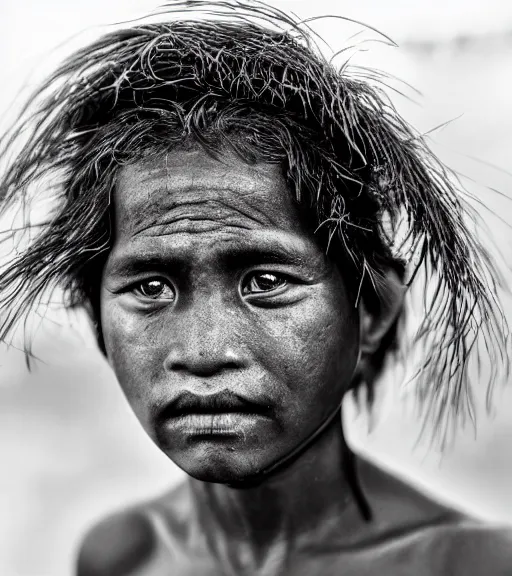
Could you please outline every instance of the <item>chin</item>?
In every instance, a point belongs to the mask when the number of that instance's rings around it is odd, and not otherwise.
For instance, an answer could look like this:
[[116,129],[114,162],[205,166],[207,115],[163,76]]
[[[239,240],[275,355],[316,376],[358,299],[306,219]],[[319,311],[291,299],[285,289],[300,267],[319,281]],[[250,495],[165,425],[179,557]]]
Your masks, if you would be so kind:
[[[199,443],[191,449],[181,451],[177,453],[171,450],[165,450],[166,455],[179,467],[192,478],[205,482],[227,484],[238,484],[250,479],[262,469],[265,465],[258,465],[256,454],[251,454],[246,451],[242,454],[240,450],[234,450],[228,446],[213,445],[209,443]],[[261,452],[257,455],[261,458]]]

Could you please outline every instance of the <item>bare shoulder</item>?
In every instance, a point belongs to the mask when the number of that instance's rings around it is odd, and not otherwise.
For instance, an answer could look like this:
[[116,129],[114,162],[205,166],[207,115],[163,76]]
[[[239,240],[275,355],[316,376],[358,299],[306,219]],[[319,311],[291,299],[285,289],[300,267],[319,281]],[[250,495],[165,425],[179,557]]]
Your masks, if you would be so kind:
[[437,496],[415,485],[414,481],[394,471],[386,469],[364,458],[358,458],[362,486],[375,513],[374,518],[375,529],[380,533],[391,532],[395,534],[403,531],[404,535],[433,526],[444,525],[455,525],[465,520],[467,516],[449,503],[443,501]]
[[367,492],[370,503],[374,505],[375,515],[374,529],[378,531],[382,542],[395,562],[399,557],[410,567],[412,562],[418,574],[435,574],[439,576],[460,576],[469,574],[476,576],[512,576],[512,527],[495,525],[472,517],[414,485],[415,484],[362,458],[360,464],[362,480]]
[[147,516],[140,510],[130,510],[115,514],[103,520],[93,527],[86,535],[83,541],[78,555],[77,576],[123,576],[139,568],[152,554],[155,542],[152,526]]
[[457,575],[470,574],[486,576],[512,576],[512,527],[494,525],[476,521],[468,520],[447,526],[432,538],[432,549],[442,549],[444,574]]
[[165,532],[167,540],[172,540],[174,529],[178,538],[186,506],[186,492],[182,485],[175,489],[153,500],[134,506],[129,509],[113,514],[92,527],[85,536],[79,550],[77,562],[77,576],[124,576],[141,572],[155,561],[162,543],[162,532]]

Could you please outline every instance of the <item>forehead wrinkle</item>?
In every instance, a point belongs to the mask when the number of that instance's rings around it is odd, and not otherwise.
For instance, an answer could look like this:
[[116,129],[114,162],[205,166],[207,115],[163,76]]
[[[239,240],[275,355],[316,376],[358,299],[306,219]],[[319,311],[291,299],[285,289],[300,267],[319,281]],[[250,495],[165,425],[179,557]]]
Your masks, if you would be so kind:
[[116,225],[120,234],[165,234],[165,225],[170,233],[172,223],[188,219],[192,226],[200,226],[191,221],[204,222],[202,229],[223,224],[239,228],[254,227],[269,227],[300,231],[302,227],[299,209],[282,175],[275,165],[260,164],[258,168],[246,165],[235,159],[230,163],[211,162],[208,158],[191,156],[187,154],[174,154],[174,161],[164,168],[161,164],[142,162],[124,166],[120,173],[115,192]]
[[173,228],[183,231],[184,224],[189,223],[192,233],[195,227],[201,230],[205,227],[219,228],[226,227],[249,229],[256,227],[271,227],[273,224],[272,220],[259,210],[253,210],[252,205],[244,210],[242,206],[234,206],[230,203],[215,199],[193,200],[187,199],[186,201],[175,205],[171,208],[160,206],[152,212],[150,221],[148,223],[148,214],[139,211],[135,212],[135,220],[132,227],[132,234],[137,235],[150,230],[156,230],[151,234],[158,234],[173,233]]
[[193,157],[179,155],[173,155],[173,162],[168,165],[162,166],[161,160],[144,161],[123,166],[119,174],[116,189],[117,193],[122,188],[132,189],[134,193],[124,198],[128,203],[137,205],[141,203],[141,195],[136,192],[147,191],[144,201],[150,200],[155,193],[167,196],[177,193],[181,195],[196,191],[202,193],[214,190],[220,191],[225,190],[241,197],[257,195],[258,191],[265,189],[279,196],[280,188],[287,186],[277,164],[261,164],[257,166],[253,166],[237,161],[235,170],[232,162],[222,160],[208,161],[207,166],[195,164]]
[[220,223],[212,219],[206,219],[196,220],[187,218],[179,221],[179,225],[176,226],[177,222],[170,224],[159,224],[146,227],[133,233],[132,237],[140,236],[153,238],[162,237],[167,237],[172,235],[183,234],[199,235],[200,233],[225,232],[243,230],[247,231],[253,229],[247,226],[232,224]]

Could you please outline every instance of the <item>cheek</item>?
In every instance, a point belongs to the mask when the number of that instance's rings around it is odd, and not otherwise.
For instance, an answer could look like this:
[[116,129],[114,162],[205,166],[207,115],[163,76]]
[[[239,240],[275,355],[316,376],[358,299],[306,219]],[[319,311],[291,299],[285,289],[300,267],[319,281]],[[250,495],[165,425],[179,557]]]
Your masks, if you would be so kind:
[[[253,309],[233,316],[233,322],[225,326],[225,334],[231,347],[244,349],[252,359],[248,371],[243,376],[247,386],[261,384],[266,394],[274,398],[283,423],[302,422],[308,413],[312,422],[327,416],[340,401],[349,386],[357,360],[359,335],[358,314],[349,304],[340,285],[314,287],[311,295],[295,305],[265,309]],[[168,319],[140,320],[137,315],[128,314],[106,294],[102,301],[101,312],[103,335],[107,356],[125,395],[142,424],[147,429],[152,388],[167,377],[164,367],[168,351],[162,334],[168,333],[173,323]]]
[[157,367],[163,366],[165,352],[160,359],[160,355],[158,343],[151,341],[155,334],[145,324],[138,321],[133,315],[127,314],[113,301],[107,299],[103,299],[101,307],[102,335],[108,360],[124,393],[138,417],[144,423],[146,419],[145,408],[147,406],[151,390],[151,383],[155,380]]
[[344,393],[350,385],[357,362],[359,350],[359,328],[357,311],[348,304],[340,290],[336,292],[325,290],[316,297],[289,309],[273,310],[271,318],[260,318],[259,334],[265,334],[265,338],[259,337],[258,358],[285,386],[288,405],[295,405],[297,410],[309,409],[324,412],[332,410],[333,403],[339,403]]

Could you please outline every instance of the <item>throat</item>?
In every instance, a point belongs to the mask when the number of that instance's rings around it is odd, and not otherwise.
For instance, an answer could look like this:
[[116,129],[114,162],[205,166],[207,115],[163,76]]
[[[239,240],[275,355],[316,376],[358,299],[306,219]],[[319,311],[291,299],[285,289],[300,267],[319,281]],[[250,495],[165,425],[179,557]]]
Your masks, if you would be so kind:
[[209,483],[189,479],[195,508],[195,520],[198,530],[203,533],[210,549],[220,560],[234,566],[240,563],[257,568],[271,557],[280,558],[283,563],[294,550],[339,543],[347,536],[352,535],[364,523],[358,510],[345,470],[346,446],[339,420],[331,417],[306,445],[302,446],[289,457],[281,461],[266,474],[258,476],[258,482],[243,483],[231,485]]

